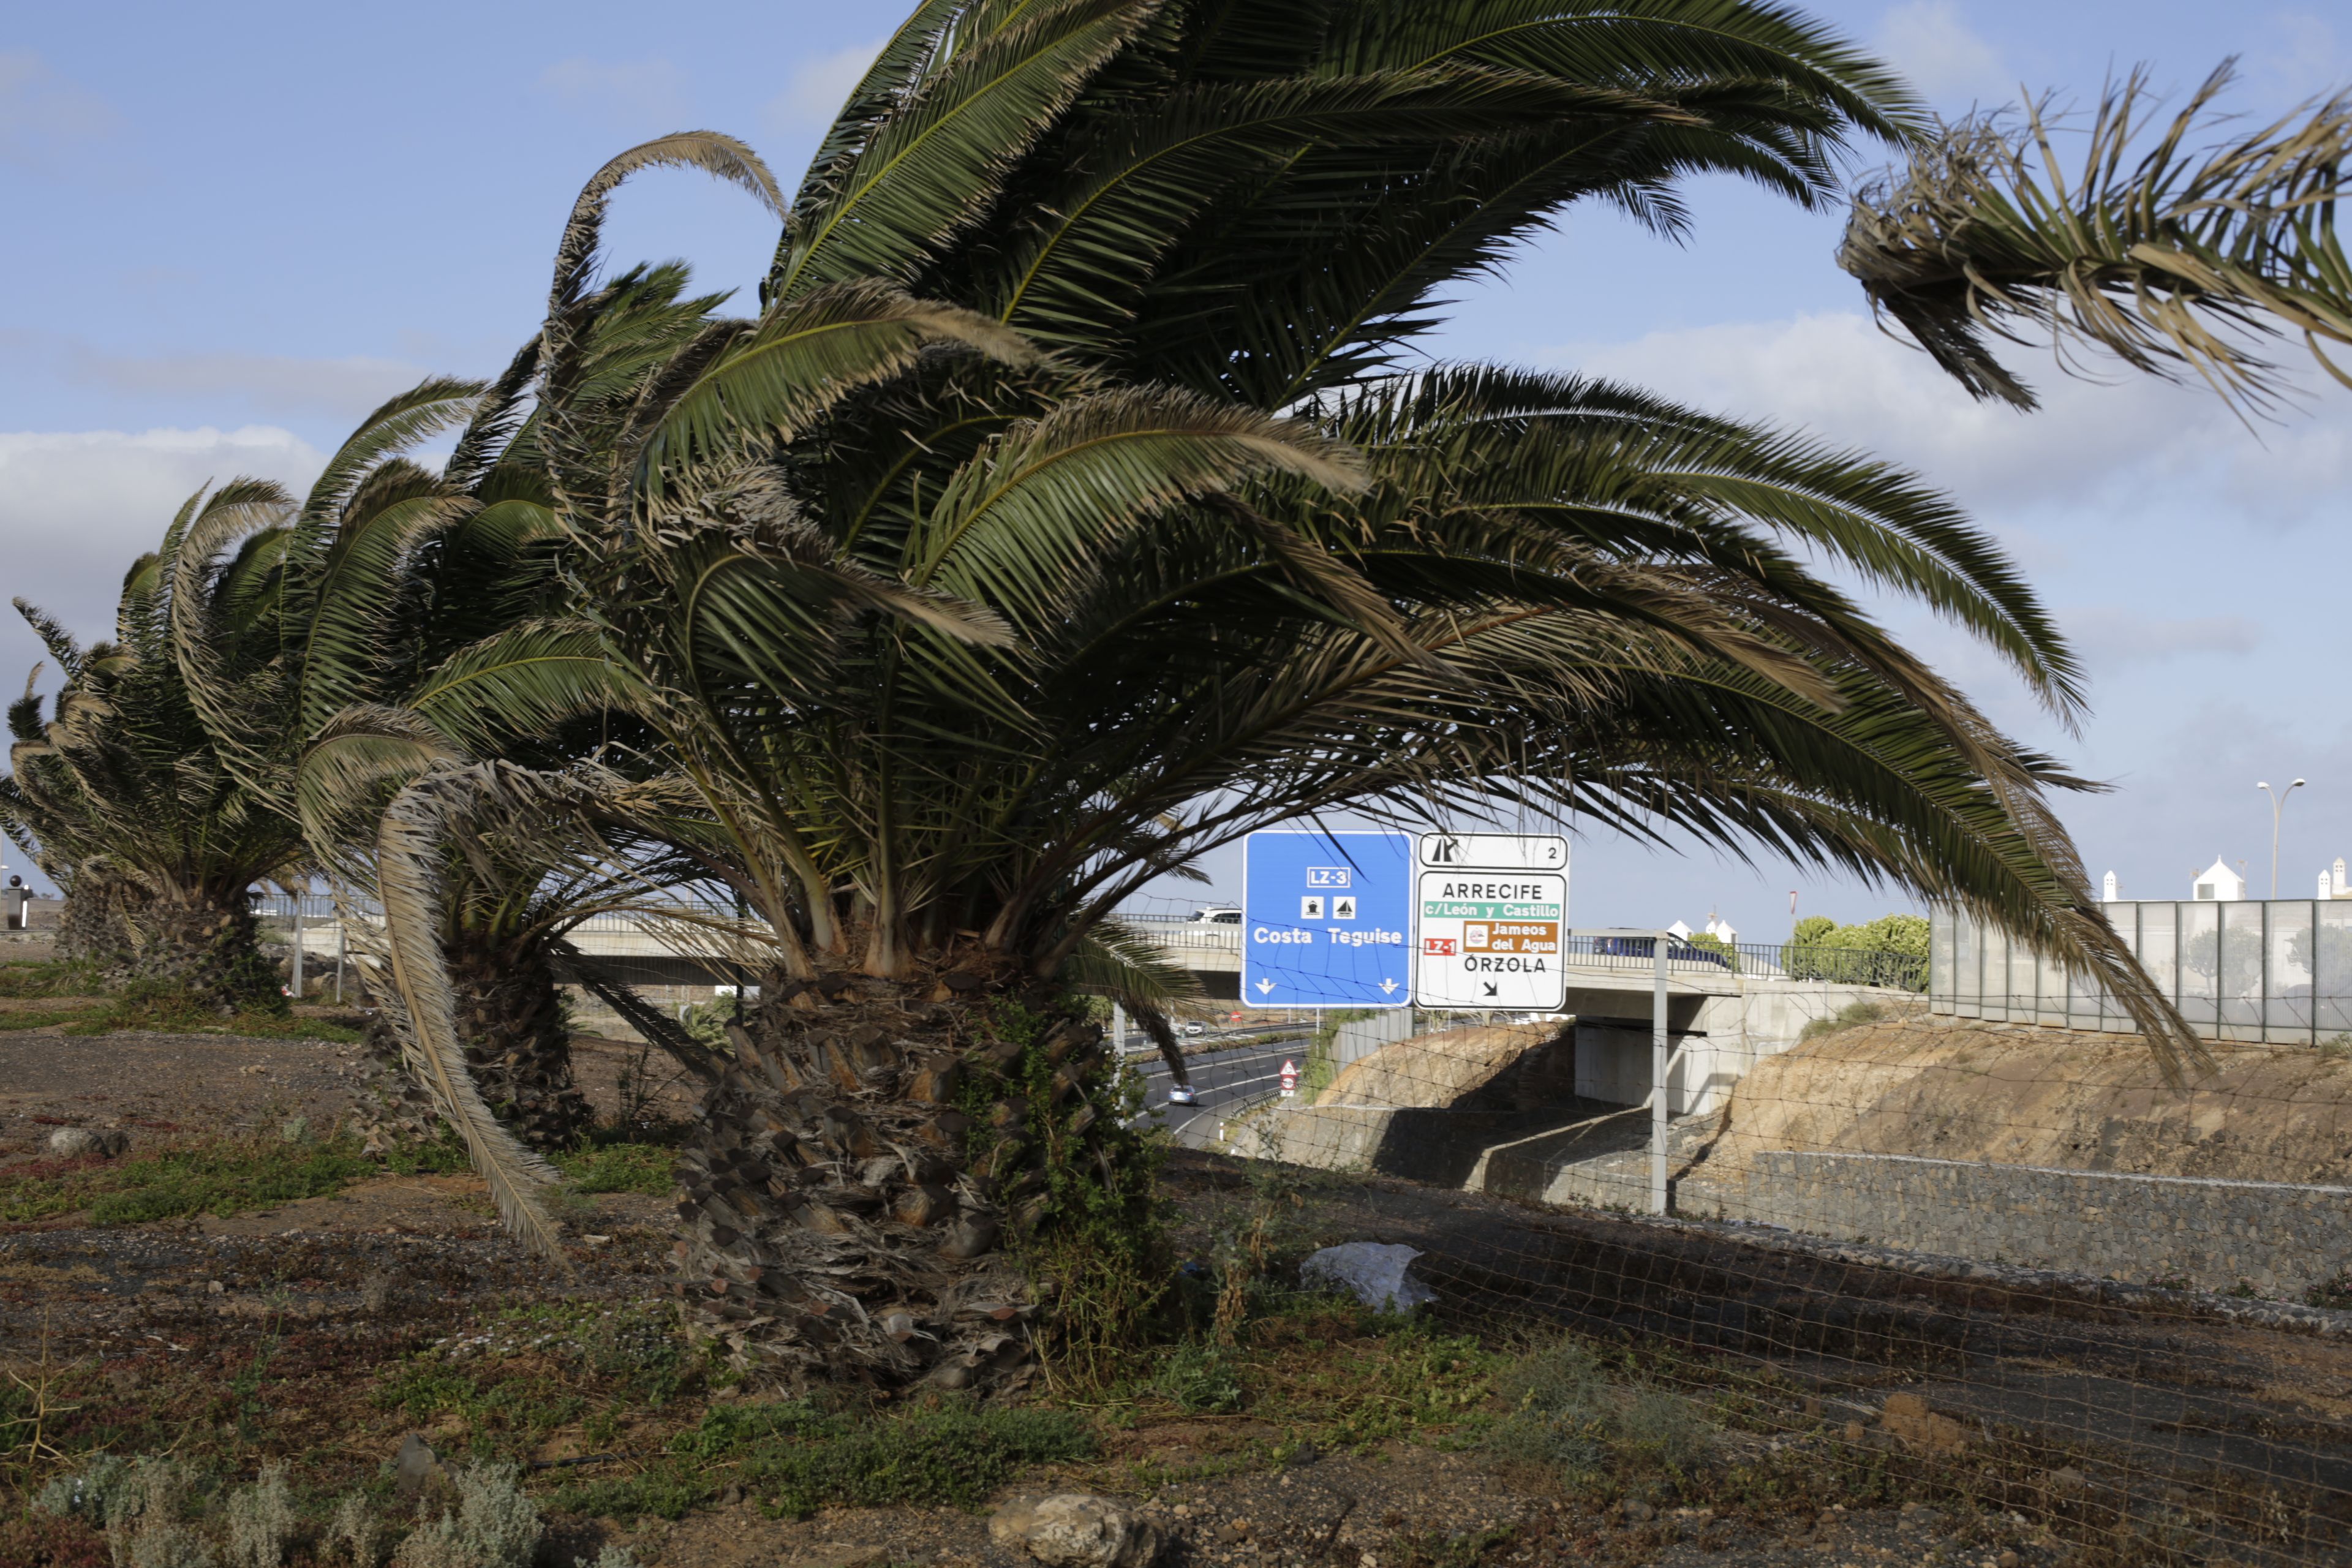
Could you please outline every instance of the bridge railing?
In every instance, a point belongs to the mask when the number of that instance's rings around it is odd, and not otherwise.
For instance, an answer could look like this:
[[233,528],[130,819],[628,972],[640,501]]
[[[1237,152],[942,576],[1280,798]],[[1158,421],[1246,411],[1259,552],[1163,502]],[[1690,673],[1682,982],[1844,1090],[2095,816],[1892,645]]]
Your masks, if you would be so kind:
[[[1725,943],[1709,937],[1697,935],[1669,943],[1669,973],[1696,976],[1735,974],[1885,987],[1918,992],[1927,989],[1927,958],[1895,952],[1827,947],[1815,944]],[[1242,924],[1200,921],[1180,912],[1121,910],[1116,920],[1166,951],[1238,955],[1245,931]],[[1588,928],[1568,931],[1562,941],[1562,960],[1573,967],[1650,971],[1654,965],[1655,933],[1620,928]],[[574,930],[586,933],[636,931],[644,923],[637,913],[615,912],[591,917]],[[291,921],[295,902],[280,893],[254,896],[253,910],[267,921]],[[336,914],[333,900],[323,894],[309,894],[299,901],[305,921],[332,921]],[[729,918],[733,910],[714,900],[682,898],[673,901],[682,911]],[[380,918],[381,910],[367,902],[360,908],[364,917]]]
[[[1697,934],[1668,942],[1668,973],[1696,976],[1732,974],[1862,985],[1925,992],[1927,977],[1927,956],[1886,951],[1830,947],[1815,944],[1728,943]],[[1563,940],[1563,960],[1573,967],[1651,971],[1654,966],[1658,936],[1636,930],[1572,930]]]

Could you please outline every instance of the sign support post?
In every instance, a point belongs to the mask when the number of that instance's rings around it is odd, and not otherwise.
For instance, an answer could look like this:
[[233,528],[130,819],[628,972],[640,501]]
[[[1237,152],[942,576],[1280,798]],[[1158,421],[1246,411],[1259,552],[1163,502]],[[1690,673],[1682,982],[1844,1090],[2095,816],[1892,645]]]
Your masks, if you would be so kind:
[[1651,1110],[1650,1213],[1663,1216],[1668,1212],[1667,1148],[1669,1078],[1668,976],[1670,933],[1661,931],[1654,940],[1653,1052],[1653,1089]]

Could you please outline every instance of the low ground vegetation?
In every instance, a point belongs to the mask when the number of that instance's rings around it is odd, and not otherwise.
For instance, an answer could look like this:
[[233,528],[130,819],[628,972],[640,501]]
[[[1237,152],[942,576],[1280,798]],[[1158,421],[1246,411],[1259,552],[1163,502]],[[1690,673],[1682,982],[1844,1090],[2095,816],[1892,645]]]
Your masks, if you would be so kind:
[[[1299,1288],[1299,1265],[1314,1248],[1363,1233],[1329,1216],[1355,1193],[1344,1177],[1196,1157],[1155,1177],[1166,1234],[1095,1277],[1076,1274],[1045,1329],[1043,1373],[1017,1401],[829,1388],[802,1397],[748,1378],[670,1298],[657,1226],[599,1218],[578,1257],[588,1286],[519,1271],[488,1290],[425,1244],[406,1289],[357,1277],[341,1245],[283,1237],[215,1297],[131,1286],[141,1332],[58,1326],[58,1343],[16,1362],[0,1390],[0,1563],[43,1568],[519,1568],[527,1562],[660,1564],[666,1530],[787,1528],[846,1509],[901,1521],[982,1508],[1011,1487],[1078,1487],[1172,1509],[1209,1563],[1237,1540],[1311,1542],[1325,1524],[1303,1509],[1318,1474],[1364,1495],[1364,1477],[1406,1477],[1501,1500],[1474,1519],[1388,1505],[1350,1528],[1384,1568],[1553,1560],[1647,1563],[1682,1540],[1706,1546],[1772,1537],[1845,1552],[1867,1523],[1894,1546],[2097,1565],[2168,1559],[2264,1519],[2257,1488],[2200,1520],[2146,1518],[2090,1490],[2053,1500],[2046,1478],[2097,1467],[2068,1446],[1996,1433],[1955,1452],[1918,1452],[1822,1403],[1815,1384],[1676,1336],[1562,1327],[1449,1284],[1439,1310],[1396,1317]],[[295,1120],[236,1138],[174,1136],[121,1157],[0,1163],[0,1232],[29,1241],[151,1234],[352,1192],[385,1175],[434,1178],[482,1237],[490,1222],[451,1137],[370,1152],[350,1134]],[[616,1117],[557,1155],[580,1236],[597,1199],[633,1201],[640,1217],[673,1191],[681,1128],[641,1113]],[[0,973],[22,1000],[70,996],[70,973]],[[437,1456],[428,1476],[404,1487],[395,1458],[407,1433],[423,1434]],[[3,1275],[0,1308],[26,1306],[28,1286]],[[1088,1310],[1136,1332],[1085,1332]]]
[[145,981],[116,985],[87,962],[49,960],[0,964],[0,999],[54,1005],[0,1009],[0,1031],[61,1027],[69,1035],[96,1036],[132,1030],[178,1034],[215,1034],[243,1037],[305,1039],[352,1044],[363,1037],[363,1018],[355,1012],[311,1007],[298,1011],[281,1001],[274,1007],[257,1002],[226,1008],[167,984]]
[[[1572,1556],[1610,1563],[1649,1563],[1678,1541],[1849,1543],[1869,1520],[1890,1541],[1971,1555],[2116,1564],[2173,1550],[2086,1495],[2053,1507],[2042,1478],[2094,1461],[2064,1447],[2005,1436],[1951,1453],[1914,1453],[1874,1429],[1862,1438],[1801,1379],[1664,1337],[1562,1331],[1449,1291],[1440,1310],[1399,1317],[1298,1288],[1298,1264],[1328,1234],[1340,1178],[1199,1160],[1161,1178],[1179,1217],[1169,1242],[1175,1266],[1145,1341],[1060,1357],[1018,1402],[830,1389],[800,1398],[748,1379],[666,1299],[655,1231],[638,1237],[640,1283],[612,1296],[472,1291],[436,1282],[402,1300],[320,1315],[303,1308],[306,1273],[331,1266],[331,1252],[287,1254],[281,1283],[250,1290],[263,1315],[239,1321],[163,1316],[133,1349],[87,1337],[0,1389],[1,1561],[12,1563],[518,1568],[525,1561],[661,1563],[664,1532],[724,1518],[779,1531],[824,1510],[974,1510],[1012,1487],[1072,1487],[1185,1507],[1205,1551],[1244,1525],[1270,1542],[1290,1528],[1276,1510],[1320,1474],[1475,1477],[1510,1508],[1466,1524],[1388,1506],[1355,1526],[1381,1564],[1452,1565]],[[327,1184],[373,1163],[334,1142],[197,1147],[152,1162],[259,1198],[265,1179]],[[670,1146],[611,1139],[569,1155],[574,1183],[642,1192],[659,1177]],[[17,1164],[10,1201],[56,1215],[69,1202],[94,1213],[92,1165],[62,1172]],[[438,1458],[429,1478],[404,1490],[394,1456],[410,1432],[424,1434]],[[457,1163],[431,1146],[404,1157],[420,1172]],[[136,1199],[166,1184],[121,1177],[109,1190]]]
[[1848,1004],[1831,1016],[1808,1020],[1800,1035],[1800,1041],[1808,1041],[1831,1034],[1882,1022],[1893,1016],[1888,1008],[1877,1002],[1864,1000]]
[[[108,1226],[200,1215],[222,1216],[340,1192],[356,1183],[384,1174],[451,1173],[467,1170],[464,1149],[452,1137],[368,1153],[355,1136],[340,1132],[314,1142],[291,1122],[278,1135],[248,1140],[186,1140],[170,1142],[121,1160],[92,1155],[0,1164],[0,1232],[70,1216],[80,1225]],[[602,1138],[552,1157],[572,1190],[583,1194],[608,1193],[666,1194],[673,1187],[674,1142],[649,1142],[627,1138]]]

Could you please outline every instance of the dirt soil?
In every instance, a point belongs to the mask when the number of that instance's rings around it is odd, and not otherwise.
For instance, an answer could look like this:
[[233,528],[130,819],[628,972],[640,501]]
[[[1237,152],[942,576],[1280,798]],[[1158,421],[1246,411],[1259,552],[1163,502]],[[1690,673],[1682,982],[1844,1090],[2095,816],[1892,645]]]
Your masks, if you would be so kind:
[[2139,1037],[1920,1016],[1900,1022],[1841,1029],[1759,1061],[1732,1092],[1728,1132],[1710,1156],[1710,1165],[1737,1172],[1759,1151],[1823,1149],[2152,1174],[2316,1184],[2352,1183],[2352,1056],[2298,1047],[2217,1045],[2211,1071],[2192,1076],[2183,1093],[2168,1089]]
[[[1622,1346],[1631,1366],[1743,1410],[1742,1453],[1822,1468],[1909,1466],[1880,1475],[1874,1508],[1816,1504],[1622,1511],[1472,1455],[1393,1442],[1365,1452],[1278,1454],[1279,1430],[1249,1415],[1166,1415],[1112,1429],[1104,1461],[1025,1479],[1002,1495],[1072,1489],[1119,1494],[1176,1538],[1168,1564],[1395,1568],[1583,1562],[1730,1568],[1923,1562],[2010,1568],[2079,1560],[2050,1521],[2177,1515],[2194,1539],[2226,1538],[2239,1562],[2339,1561],[2352,1479],[2352,1338],[2252,1329],[2197,1313],[2128,1311],[2088,1300],[1898,1273],[1752,1246],[1729,1228],[1555,1214],[1405,1183],[1254,1171],[1223,1157],[1184,1152],[1168,1173],[1191,1251],[1249,1226],[1284,1253],[1349,1239],[1413,1246],[1446,1329],[1505,1344],[1566,1326]],[[554,1301],[626,1307],[668,1300],[667,1203],[627,1194],[584,1200],[563,1266],[531,1260],[499,1231],[479,1183],[467,1176],[382,1177],[334,1194],[231,1216],[0,1236],[0,1361],[28,1376],[41,1361],[101,1364],[114,1402],[90,1418],[127,1424],[208,1387],[221,1432],[236,1431],[235,1381],[270,1346],[269,1449],[301,1453],[325,1486],[375,1473],[407,1430],[400,1412],[352,1395],[424,1346],[484,1331],[502,1310]],[[348,1110],[359,1083],[356,1047],[202,1037],[0,1038],[0,1141],[19,1155],[59,1120],[112,1122],[155,1139],[257,1127],[294,1113],[325,1125]],[[801,1521],[729,1505],[679,1520],[558,1520],[566,1553],[608,1541],[632,1544],[647,1568],[1026,1563],[989,1542],[984,1514],[929,1509],[830,1510]],[[2309,1532],[2266,1549],[2247,1523],[2245,1495],[2292,1485]],[[609,1116],[635,1047],[587,1042],[582,1074]],[[576,1428],[549,1437],[539,1464],[588,1458]],[[1982,1458],[1965,1507],[1938,1467]]]
[[[1597,1563],[1647,1568],[1842,1568],[1866,1563],[1933,1561],[1956,1564],[2063,1561],[2013,1525],[1957,1533],[1951,1515],[1925,1505],[1799,1513],[1763,1530],[1706,1509],[1669,1510],[1645,1520],[1581,1510],[1539,1485],[1501,1473],[1474,1458],[1398,1445],[1367,1457],[1307,1455],[1288,1465],[1159,1487],[1121,1500],[1171,1542],[1160,1568],[1269,1568],[1304,1563],[1357,1568],[1429,1568],[1514,1563]],[[646,1561],[671,1568],[883,1568],[887,1564],[940,1563],[949,1568],[1034,1568],[1036,1560],[990,1541],[987,1517],[954,1510],[832,1510],[806,1521],[776,1523],[740,1505],[619,1534]],[[1053,1489],[1032,1482],[1006,1489],[1007,1498]],[[1072,1484],[1104,1489],[1099,1478],[1071,1478]]]
[[[277,1128],[294,1116],[305,1118],[315,1133],[324,1134],[358,1107],[367,1081],[365,1052],[357,1045],[201,1035],[126,1033],[79,1037],[50,1028],[0,1034],[0,1163],[32,1156],[58,1125],[80,1125],[127,1131],[134,1149],[151,1142],[241,1134]],[[629,1073],[646,1080],[646,1091],[631,1103],[654,1120],[679,1120],[692,1112],[691,1079],[634,1043],[583,1037],[574,1041],[574,1077],[606,1121],[622,1112],[621,1078]],[[68,1005],[45,999],[16,1005],[48,1007]]]

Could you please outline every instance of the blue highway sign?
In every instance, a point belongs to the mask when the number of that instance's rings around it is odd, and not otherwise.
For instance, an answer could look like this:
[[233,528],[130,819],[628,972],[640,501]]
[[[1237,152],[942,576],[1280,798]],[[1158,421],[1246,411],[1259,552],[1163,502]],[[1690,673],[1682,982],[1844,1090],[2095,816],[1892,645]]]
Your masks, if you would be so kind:
[[1245,839],[1241,991],[1246,1004],[1264,1006],[1406,1006],[1412,1000],[1412,838],[1404,833],[1276,831],[1253,833]]

